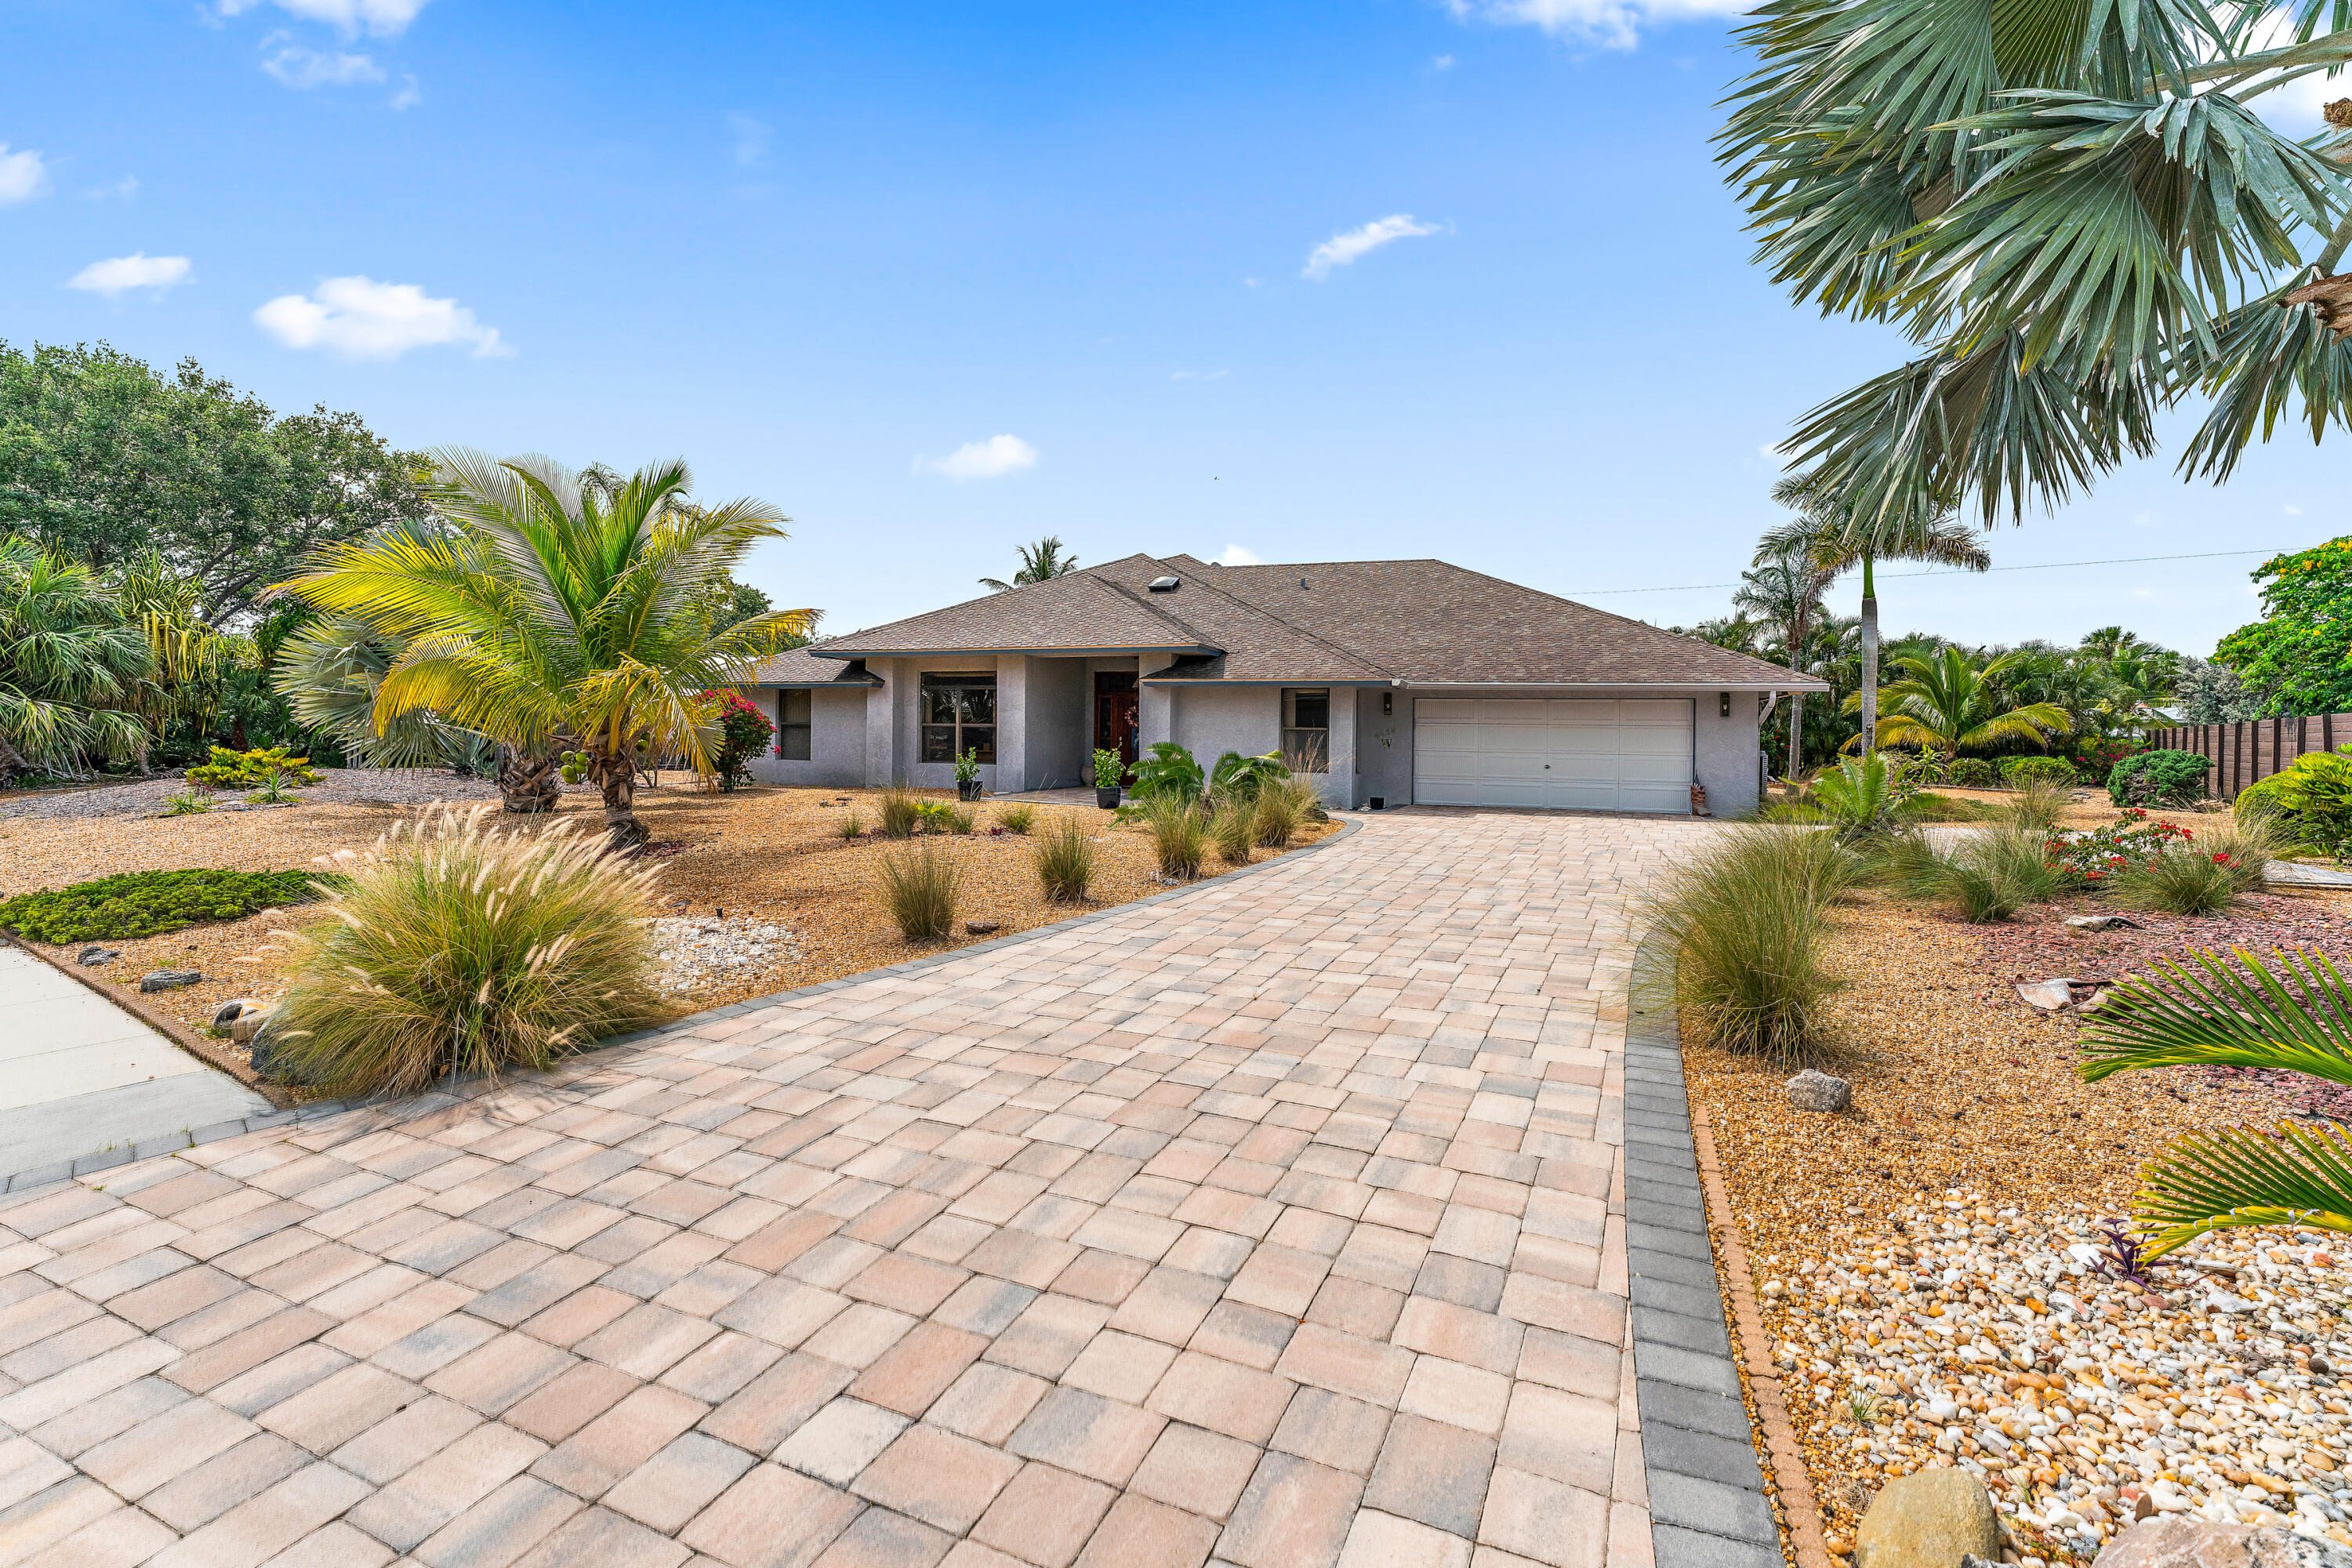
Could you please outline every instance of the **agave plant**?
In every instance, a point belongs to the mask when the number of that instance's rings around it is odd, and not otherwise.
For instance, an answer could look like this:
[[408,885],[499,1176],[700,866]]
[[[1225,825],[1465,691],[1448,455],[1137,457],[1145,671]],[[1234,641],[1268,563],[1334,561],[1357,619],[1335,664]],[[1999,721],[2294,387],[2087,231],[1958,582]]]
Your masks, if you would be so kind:
[[[2237,970],[2211,952],[2191,954],[2191,965],[2158,964],[2163,983],[2137,979],[2118,987],[2083,1037],[2081,1077],[2094,1082],[2121,1071],[2171,1066],[2232,1066],[2296,1072],[2352,1085],[2352,984],[2324,954],[2313,951],[2280,955],[2276,968],[2239,949]],[[2286,1123],[2271,1129],[2231,1128],[2186,1135],[2142,1169],[2134,1220],[2150,1238],[2145,1256],[2158,1257],[2213,1230],[2278,1226],[2352,1232],[2352,1137],[2339,1127]]]

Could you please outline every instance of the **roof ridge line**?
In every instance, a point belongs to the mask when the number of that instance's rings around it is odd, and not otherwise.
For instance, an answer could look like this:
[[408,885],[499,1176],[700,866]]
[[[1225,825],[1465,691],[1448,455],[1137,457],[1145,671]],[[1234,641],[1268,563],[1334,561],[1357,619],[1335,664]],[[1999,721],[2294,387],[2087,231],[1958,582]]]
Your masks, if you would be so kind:
[[1221,597],[1250,612],[1265,616],[1303,638],[1324,647],[1394,679],[1401,679],[1394,668],[1358,650],[1297,625],[1275,611],[1227,593],[1203,581],[1199,584]]
[[[1222,655],[1225,651],[1217,640],[1210,637],[1200,628],[1153,604],[1108,577],[1097,575],[1093,571],[1085,571],[1086,574],[1100,585],[1122,596],[1151,615],[1169,623],[1192,637],[1197,646],[1219,647]],[[1160,558],[1145,557],[1156,564],[1164,564]]]

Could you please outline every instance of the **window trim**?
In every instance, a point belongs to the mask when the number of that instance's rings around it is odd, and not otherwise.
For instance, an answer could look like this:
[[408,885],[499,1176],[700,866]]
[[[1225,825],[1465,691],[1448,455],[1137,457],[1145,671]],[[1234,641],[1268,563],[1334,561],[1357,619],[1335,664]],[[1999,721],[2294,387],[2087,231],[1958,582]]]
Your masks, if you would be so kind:
[[[813,759],[814,693],[804,689],[782,689],[777,694],[775,756],[782,761],[807,762]],[[801,705],[802,718],[795,720],[791,717],[792,705],[796,699]],[[800,745],[796,755],[790,746],[795,738]]]
[[[919,670],[916,684],[916,754],[919,762],[928,765],[952,765],[969,746],[981,751],[980,765],[992,767],[995,762],[997,672],[991,670]],[[984,725],[965,720],[961,702],[950,703],[955,718],[942,723],[929,719],[931,693],[936,690],[985,689],[989,694],[990,719]],[[949,755],[943,759],[928,756],[927,740],[931,731],[949,730]],[[986,731],[985,742],[966,740],[967,730]]]
[[[1278,712],[1280,746],[1286,766],[1297,773],[1328,774],[1329,755],[1331,687],[1307,688],[1285,688],[1281,689]],[[1322,699],[1326,721],[1322,727],[1303,727],[1296,724],[1297,700],[1304,696]]]

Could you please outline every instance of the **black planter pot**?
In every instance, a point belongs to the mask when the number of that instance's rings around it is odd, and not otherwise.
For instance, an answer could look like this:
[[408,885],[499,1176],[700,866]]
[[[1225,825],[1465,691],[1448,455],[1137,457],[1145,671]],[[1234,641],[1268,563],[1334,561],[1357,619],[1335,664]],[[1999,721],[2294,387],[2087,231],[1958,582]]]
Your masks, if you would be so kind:
[[982,794],[982,785],[979,780],[961,781],[957,784],[960,801],[969,802],[980,799]]
[[1097,797],[1098,806],[1107,810],[1115,809],[1119,805],[1122,793],[1121,785],[1097,786]]

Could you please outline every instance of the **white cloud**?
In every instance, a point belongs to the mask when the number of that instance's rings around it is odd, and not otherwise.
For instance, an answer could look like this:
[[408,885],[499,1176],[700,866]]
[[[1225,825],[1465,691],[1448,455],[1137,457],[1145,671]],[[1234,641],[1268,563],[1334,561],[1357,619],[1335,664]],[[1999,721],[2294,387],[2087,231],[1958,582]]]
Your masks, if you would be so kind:
[[1213,372],[1202,372],[1188,370],[1181,370],[1171,373],[1171,380],[1179,382],[1196,381],[1208,382],[1222,379],[1230,373],[1224,368]]
[[0,142],[0,206],[29,200],[45,193],[48,183],[47,169],[39,152],[28,149],[16,153],[9,153],[7,142]]
[[[280,9],[297,17],[334,25],[347,38],[363,31],[377,37],[397,37],[415,18],[428,0],[269,0]],[[220,10],[223,16],[236,16],[251,9],[264,0],[221,0]]]
[[1386,216],[1335,236],[1311,251],[1301,275],[1310,280],[1322,281],[1336,268],[1349,265],[1368,253],[1400,239],[1438,233],[1438,226],[1420,224],[1408,213]]
[[134,197],[140,188],[140,182],[136,175],[127,175],[112,184],[94,187],[85,193],[86,200],[101,201],[110,198],[128,201]]
[[1263,561],[1256,554],[1239,543],[1230,543],[1223,553],[1211,559],[1214,563],[1230,566],[1244,566],[1261,564]]
[[2303,510],[2298,506],[2291,504],[2283,505],[2283,512],[2288,516],[2303,516]]
[[386,73],[368,56],[345,53],[324,54],[290,43],[262,62],[262,69],[283,84],[299,89],[326,86],[384,81]]
[[1748,10],[1751,0],[1444,0],[1447,8],[1458,21],[1478,20],[1499,26],[1532,26],[1551,36],[1581,38],[1612,48],[1630,49],[1637,45],[1642,28],[1703,17],[1736,16]]
[[416,77],[413,74],[404,75],[403,84],[389,101],[389,107],[395,112],[404,111],[422,101],[422,96]]
[[134,289],[152,289],[158,295],[173,287],[190,280],[192,265],[188,257],[148,257],[142,252],[126,257],[100,260],[86,267],[67,283],[68,288],[102,294],[111,299]]
[[271,300],[253,312],[256,323],[279,342],[297,349],[321,348],[352,359],[394,359],[414,348],[448,343],[472,345],[474,357],[500,357],[511,353],[496,329],[480,325],[471,310],[451,300],[429,298],[417,285],[380,283],[363,276],[322,279],[312,298],[292,293]]
[[730,112],[726,117],[726,122],[734,141],[734,157],[739,165],[750,167],[763,162],[772,132],[772,127],[764,121],[745,114]]
[[943,458],[917,458],[914,464],[918,469],[934,471],[959,481],[996,478],[1035,467],[1040,454],[1029,442],[1010,434],[1000,434],[985,440],[966,443]]
[[1442,54],[1433,58],[1431,63],[1433,70],[1443,71],[1452,69],[1456,63],[1455,57],[1450,54]]

